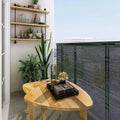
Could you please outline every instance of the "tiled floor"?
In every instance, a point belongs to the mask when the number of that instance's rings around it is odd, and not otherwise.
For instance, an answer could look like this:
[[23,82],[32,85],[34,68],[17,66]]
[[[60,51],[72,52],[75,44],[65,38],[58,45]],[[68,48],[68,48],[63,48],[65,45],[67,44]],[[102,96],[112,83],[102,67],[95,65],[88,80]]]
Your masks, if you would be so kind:
[[[9,120],[29,120],[29,114],[26,114],[26,103],[24,101],[24,93],[22,92],[15,92],[17,93],[13,93],[11,94],[10,105],[9,116]],[[68,112],[64,111],[62,115],[60,115],[59,111],[47,110],[46,111],[46,120],[80,120],[79,116],[79,112]],[[41,120],[41,112],[39,107],[37,107],[35,113],[35,120]],[[96,120],[93,115],[92,116],[89,112],[88,114],[88,120]]]

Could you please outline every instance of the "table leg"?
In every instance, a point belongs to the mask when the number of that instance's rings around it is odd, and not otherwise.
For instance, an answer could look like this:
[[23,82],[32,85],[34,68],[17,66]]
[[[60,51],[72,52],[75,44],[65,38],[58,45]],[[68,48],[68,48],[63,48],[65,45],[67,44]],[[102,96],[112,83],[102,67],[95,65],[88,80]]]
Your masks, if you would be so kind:
[[42,120],[45,120],[45,109],[43,108],[41,108],[41,112]]
[[80,120],[87,120],[87,109],[82,109],[80,112]]
[[60,115],[62,115],[62,111],[60,111]]
[[26,106],[27,106],[26,108],[26,112],[28,115],[29,111],[29,103],[27,101]]
[[35,110],[35,106],[31,104],[30,105],[30,120],[34,120]]

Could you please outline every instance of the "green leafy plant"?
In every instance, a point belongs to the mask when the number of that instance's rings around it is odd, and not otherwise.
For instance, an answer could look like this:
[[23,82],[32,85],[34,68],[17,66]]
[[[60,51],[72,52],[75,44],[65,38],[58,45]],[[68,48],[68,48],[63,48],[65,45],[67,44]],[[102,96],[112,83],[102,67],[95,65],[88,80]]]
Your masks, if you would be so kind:
[[41,72],[39,68],[37,59],[37,55],[34,56],[33,54],[29,55],[28,53],[28,59],[24,61],[20,60],[19,61],[22,65],[23,66],[19,67],[19,72],[23,73],[22,74],[22,78],[24,83],[30,82],[37,81],[41,80],[42,74],[41,76]]
[[50,50],[51,41],[52,33],[50,35],[50,40],[48,44],[48,45],[47,47],[44,40],[44,36],[42,31],[41,39],[41,43],[38,48],[35,46],[35,49],[38,55],[39,59],[39,67],[42,72],[42,79],[48,79],[48,73],[47,75],[48,68],[50,64],[49,61],[51,54],[53,50],[53,49]]
[[33,0],[33,4],[37,5],[38,1],[39,0]]
[[27,31],[28,34],[33,34],[33,29],[31,28],[30,27]]

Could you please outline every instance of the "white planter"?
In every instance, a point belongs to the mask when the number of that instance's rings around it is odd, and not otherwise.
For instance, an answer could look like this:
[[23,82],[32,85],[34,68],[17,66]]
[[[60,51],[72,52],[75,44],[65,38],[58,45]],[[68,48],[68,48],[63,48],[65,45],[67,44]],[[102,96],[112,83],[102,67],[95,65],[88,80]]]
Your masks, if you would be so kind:
[[34,9],[37,9],[39,7],[35,4],[33,5]]
[[36,33],[37,38],[41,39],[39,38],[41,38],[41,33]]
[[41,7],[39,4],[37,7],[40,11]]
[[32,39],[33,34],[28,34],[30,40],[31,39]]
[[40,16],[40,22],[43,23],[44,23],[44,19],[43,16]]
[[42,81],[50,81],[50,79],[42,79]]

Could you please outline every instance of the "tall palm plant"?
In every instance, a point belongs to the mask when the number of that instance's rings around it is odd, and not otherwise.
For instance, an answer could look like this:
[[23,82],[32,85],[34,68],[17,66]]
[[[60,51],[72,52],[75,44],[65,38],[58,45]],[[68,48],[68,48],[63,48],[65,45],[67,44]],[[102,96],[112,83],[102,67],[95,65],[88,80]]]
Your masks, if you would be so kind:
[[49,60],[52,53],[53,49],[50,50],[51,41],[52,33],[50,35],[50,40],[48,44],[48,46],[46,46],[46,44],[44,40],[44,36],[42,31],[41,39],[41,43],[38,48],[35,46],[35,49],[39,58],[39,67],[42,72],[42,79],[48,79],[48,73],[47,75],[49,64],[50,66]]

